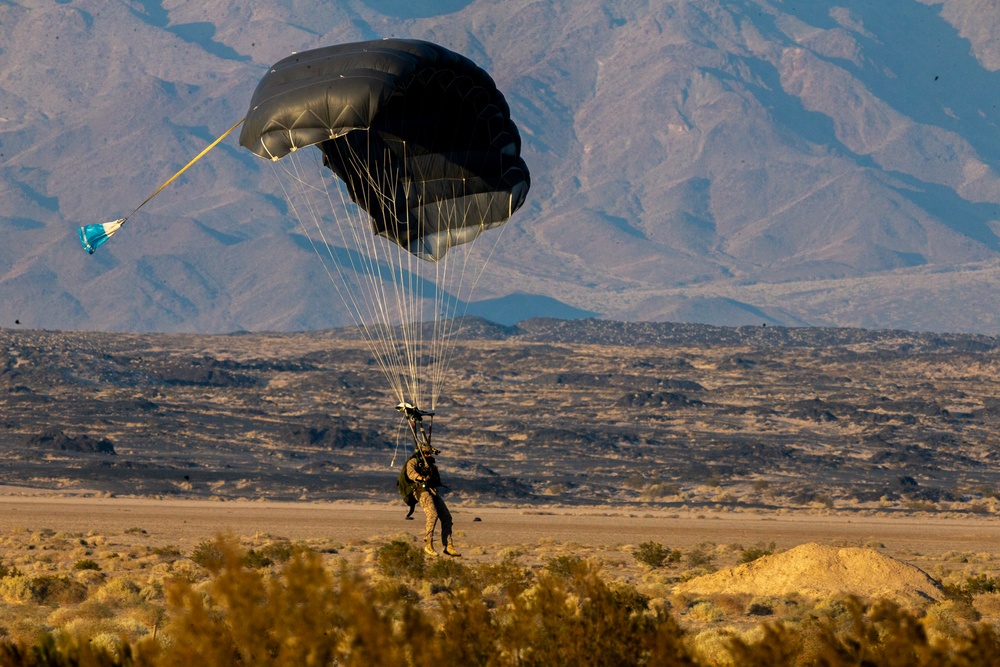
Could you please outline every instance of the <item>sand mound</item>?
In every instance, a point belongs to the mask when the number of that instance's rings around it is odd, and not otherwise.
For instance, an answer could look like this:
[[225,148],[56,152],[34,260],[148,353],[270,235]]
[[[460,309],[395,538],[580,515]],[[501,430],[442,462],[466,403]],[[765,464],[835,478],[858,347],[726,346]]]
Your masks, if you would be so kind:
[[707,594],[725,593],[777,597],[794,593],[813,598],[852,594],[865,598],[889,598],[905,604],[918,604],[942,599],[943,595],[939,585],[920,569],[867,548],[836,548],[809,542],[786,552],[763,557],[752,562],[690,580],[675,587],[674,593]]

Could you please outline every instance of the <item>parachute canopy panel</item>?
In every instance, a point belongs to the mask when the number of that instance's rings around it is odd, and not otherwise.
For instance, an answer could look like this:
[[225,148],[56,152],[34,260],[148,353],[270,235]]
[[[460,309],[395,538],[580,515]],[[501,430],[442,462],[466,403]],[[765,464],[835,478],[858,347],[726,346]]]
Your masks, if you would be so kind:
[[469,59],[436,44],[415,40],[390,39],[332,46],[293,55],[275,64],[257,85],[239,142],[260,157],[278,160],[293,151],[315,145],[323,152],[323,164],[343,181],[352,200],[369,214],[374,231],[422,258],[437,261],[451,247],[474,240],[482,231],[502,224],[524,203],[530,184],[528,169],[520,156],[521,141],[507,103],[490,76]]

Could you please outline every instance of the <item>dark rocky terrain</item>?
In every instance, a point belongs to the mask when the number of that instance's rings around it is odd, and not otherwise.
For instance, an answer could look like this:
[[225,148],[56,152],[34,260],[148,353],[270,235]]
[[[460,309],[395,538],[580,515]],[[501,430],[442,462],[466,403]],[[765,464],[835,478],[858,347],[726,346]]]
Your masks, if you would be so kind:
[[[471,318],[461,327],[447,392],[438,403],[434,434],[445,478],[455,499],[480,503],[735,506],[997,512],[1000,501],[1000,338],[841,329],[802,329],[533,319],[508,328]],[[405,434],[366,345],[348,329],[292,334],[152,335],[0,329],[0,484],[154,496],[237,498],[396,500],[394,477],[407,454]]]

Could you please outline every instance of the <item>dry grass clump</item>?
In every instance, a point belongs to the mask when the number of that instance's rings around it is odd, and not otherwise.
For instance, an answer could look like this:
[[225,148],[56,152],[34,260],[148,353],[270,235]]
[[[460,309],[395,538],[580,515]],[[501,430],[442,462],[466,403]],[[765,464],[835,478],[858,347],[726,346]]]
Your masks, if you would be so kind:
[[[994,628],[979,621],[979,606],[990,607],[989,581],[975,579],[973,602],[955,596],[919,612],[888,602],[831,596],[812,603],[791,598],[729,593],[655,599],[636,586],[607,578],[596,559],[563,552],[534,567],[521,565],[522,552],[509,551],[493,562],[426,558],[411,539],[394,539],[357,546],[354,559],[279,540],[243,542],[232,536],[199,542],[187,559],[168,549],[167,555],[142,554],[143,567],[125,569],[101,560],[102,572],[84,571],[100,578],[84,585],[65,573],[23,574],[21,562],[0,577],[27,587],[20,602],[0,605],[0,666],[13,665],[276,665],[552,665],[890,665],[981,665],[1000,654],[1000,641]],[[662,563],[659,574],[706,557],[740,559],[744,549],[698,546],[697,557]],[[664,549],[639,549],[658,558]],[[49,577],[45,591],[36,580]]]

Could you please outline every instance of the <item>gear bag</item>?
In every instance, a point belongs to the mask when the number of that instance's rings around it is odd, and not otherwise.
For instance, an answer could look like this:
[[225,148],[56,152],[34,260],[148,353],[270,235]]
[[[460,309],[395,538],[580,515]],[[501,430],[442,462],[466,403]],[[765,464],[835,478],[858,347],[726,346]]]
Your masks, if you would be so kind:
[[404,465],[397,479],[397,488],[405,503],[409,506],[413,507],[416,503],[415,491],[418,487],[418,483],[410,479],[406,473],[406,466]]

